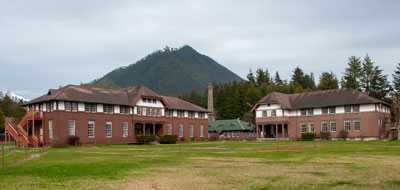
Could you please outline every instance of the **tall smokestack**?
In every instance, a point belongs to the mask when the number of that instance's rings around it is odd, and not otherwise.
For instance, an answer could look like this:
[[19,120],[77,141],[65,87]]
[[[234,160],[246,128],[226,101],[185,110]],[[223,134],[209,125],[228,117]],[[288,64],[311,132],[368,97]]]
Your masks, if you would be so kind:
[[215,121],[214,111],[213,106],[213,87],[212,83],[209,83],[207,87],[208,87],[208,111],[210,111],[210,113],[208,115],[208,120],[211,121]]

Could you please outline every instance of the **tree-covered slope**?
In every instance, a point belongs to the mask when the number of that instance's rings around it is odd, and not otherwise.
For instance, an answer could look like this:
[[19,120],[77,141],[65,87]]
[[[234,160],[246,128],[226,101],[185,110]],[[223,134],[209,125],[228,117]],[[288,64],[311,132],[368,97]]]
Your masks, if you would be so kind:
[[178,49],[170,49],[168,47],[161,51],[157,51],[149,55],[135,63],[125,67],[118,68],[99,79],[94,81],[95,84],[103,80],[108,80],[113,82],[120,87],[125,87],[137,85],[144,85],[162,95],[167,95],[176,96],[184,93],[189,92],[193,89],[197,91],[203,91],[206,87],[207,83],[212,82],[221,83],[225,83],[229,81],[242,80],[239,76],[218,63],[209,57],[199,53],[191,47],[186,45]]

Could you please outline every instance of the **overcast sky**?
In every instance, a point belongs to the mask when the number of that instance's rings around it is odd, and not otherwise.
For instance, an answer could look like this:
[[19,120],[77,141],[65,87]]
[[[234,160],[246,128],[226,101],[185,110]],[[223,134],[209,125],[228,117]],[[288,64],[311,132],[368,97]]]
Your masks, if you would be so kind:
[[347,59],[352,55],[363,57],[368,53],[374,62],[392,79],[391,75],[400,59],[400,1],[379,0],[373,1],[328,0],[258,1],[222,1],[217,0],[203,1],[151,1],[59,0],[0,0],[0,90],[14,92],[30,100],[45,93],[50,88],[55,88],[69,84],[77,84],[101,77],[113,69],[133,63],[150,53],[165,46],[180,47],[186,44],[191,46],[199,52],[208,56],[244,78],[250,69],[267,68],[272,73],[278,70],[283,78],[290,78],[293,69],[298,66],[308,73],[313,72],[317,79],[322,71],[333,71],[340,78],[347,65]]

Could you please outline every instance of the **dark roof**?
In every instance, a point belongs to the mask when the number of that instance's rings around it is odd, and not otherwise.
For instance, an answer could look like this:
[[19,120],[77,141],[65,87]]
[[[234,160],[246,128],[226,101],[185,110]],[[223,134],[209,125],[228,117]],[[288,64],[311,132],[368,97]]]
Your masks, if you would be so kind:
[[122,105],[132,105],[137,102],[140,97],[144,97],[158,99],[162,100],[161,96],[160,96],[146,87],[144,86],[136,86],[115,90],[106,89],[84,86],[68,85],[57,90],[52,89],[51,88],[47,94],[37,98],[24,104],[25,105],[54,100],[73,101],[95,103],[113,104]]
[[179,98],[175,97],[166,96],[162,96],[162,97],[165,101],[169,108],[169,109],[182,110],[194,111],[201,112],[209,112],[208,110],[204,108],[191,103],[183,100]]
[[249,131],[253,129],[255,127],[252,125],[250,125],[245,122],[238,119],[235,119],[231,120],[226,120],[208,121],[209,128],[208,129],[209,132],[217,131],[216,132],[220,133],[224,131]]
[[360,92],[350,88],[343,88],[345,89],[340,89],[319,91],[303,93],[291,94],[286,94],[275,92],[270,93],[264,97],[253,107],[252,112],[258,105],[276,103],[281,105],[285,109],[294,109],[307,108],[318,107],[337,106],[357,104],[362,104],[381,103],[387,105],[387,103],[377,99],[369,96],[365,92]]

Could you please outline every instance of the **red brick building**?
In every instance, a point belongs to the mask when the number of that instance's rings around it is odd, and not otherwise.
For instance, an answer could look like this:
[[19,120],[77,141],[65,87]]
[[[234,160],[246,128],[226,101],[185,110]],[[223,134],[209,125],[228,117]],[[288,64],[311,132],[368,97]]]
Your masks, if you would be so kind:
[[152,91],[144,86],[137,86],[116,90],[112,90],[81,86],[69,85],[58,90],[50,89],[48,93],[25,104],[28,111],[17,126],[9,125],[6,126],[6,134],[17,140],[20,144],[25,146],[32,145],[44,145],[49,144],[52,139],[59,138],[66,144],[70,136],[78,136],[81,142],[86,144],[123,143],[131,143],[136,141],[136,135],[153,134],[158,136],[172,134],[178,135],[184,140],[200,140],[207,139],[208,135],[208,110],[175,97],[161,96]]
[[315,132],[318,138],[320,131],[330,132],[332,140],[340,138],[339,131],[344,130],[348,132],[348,138],[358,140],[383,140],[390,134],[390,121],[391,117],[389,104],[352,89],[339,89],[337,90],[330,90],[293,94],[286,94],[275,92],[271,92],[259,101],[252,109],[256,114],[256,127],[258,139],[273,139],[277,138],[292,139],[301,139],[301,133],[308,132]]

